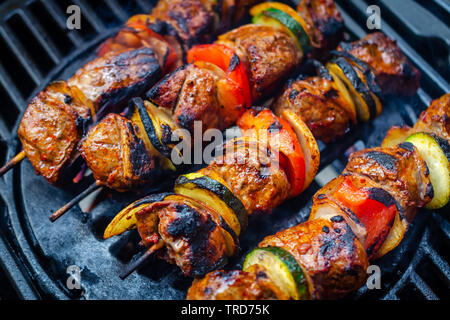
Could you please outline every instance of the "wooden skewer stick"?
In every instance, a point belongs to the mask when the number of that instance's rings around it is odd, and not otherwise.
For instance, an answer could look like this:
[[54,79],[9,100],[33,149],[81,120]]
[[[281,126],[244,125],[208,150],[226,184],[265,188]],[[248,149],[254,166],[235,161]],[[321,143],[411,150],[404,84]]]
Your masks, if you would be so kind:
[[126,279],[127,277],[146,262],[151,256],[154,252],[160,249],[164,246],[164,241],[160,240],[157,243],[152,246],[140,257],[135,261],[128,265],[125,269],[119,276],[122,280]]
[[70,201],[51,215],[50,214],[49,220],[52,222],[56,221],[59,218],[74,206],[87,196],[101,187],[99,184],[98,186],[95,182],[92,184],[85,190]]
[[17,155],[1,168],[0,169],[0,177],[2,176],[12,168],[23,160],[26,156],[25,151],[21,151],[21,152],[17,154]]

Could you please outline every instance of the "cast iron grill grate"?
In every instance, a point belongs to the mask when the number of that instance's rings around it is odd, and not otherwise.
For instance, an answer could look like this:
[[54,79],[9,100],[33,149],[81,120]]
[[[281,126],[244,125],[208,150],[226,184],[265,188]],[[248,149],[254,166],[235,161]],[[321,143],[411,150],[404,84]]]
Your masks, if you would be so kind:
[[[117,277],[121,269],[139,251],[136,233],[126,234],[119,238],[102,241],[101,236],[104,228],[115,212],[136,196],[128,194],[113,194],[110,199],[101,203],[87,218],[78,207],[56,224],[49,224],[47,217],[51,210],[59,207],[86,185],[71,187],[67,190],[59,190],[48,185],[40,178],[35,176],[29,163],[25,162],[0,179],[0,263],[20,295],[25,298],[150,299],[183,299],[191,280],[182,277],[178,269],[156,260],[123,282]],[[150,11],[153,1],[141,0],[40,0],[0,1],[0,151],[0,164],[12,157],[19,149],[16,132],[21,113],[25,110],[28,101],[54,79],[68,77],[91,57],[96,46],[104,39],[108,37],[131,15]],[[344,168],[350,151],[379,145],[389,126],[413,123],[432,99],[450,91],[449,67],[450,27],[444,22],[450,19],[450,6],[443,0],[398,0],[350,1],[338,0],[347,28],[349,39],[361,38],[366,34],[366,9],[371,3],[381,7],[383,33],[397,40],[401,48],[423,73],[421,88],[417,96],[407,100],[394,98],[387,102],[381,116],[372,123],[355,127],[341,141],[328,145],[321,144],[322,170],[312,187],[302,196],[283,205],[270,216],[252,218],[248,229],[242,238],[242,254],[256,245],[264,236],[306,220],[311,206],[311,197],[320,186]],[[376,263],[382,270],[382,290],[370,290],[363,288],[349,298],[370,299],[450,299],[450,229],[448,207],[438,212],[420,211],[401,246]],[[66,26],[66,8],[73,4],[80,5],[82,16],[82,29],[69,31]],[[81,270],[81,290],[66,289],[67,267],[76,264]],[[237,257],[227,268],[234,268],[243,260]]]

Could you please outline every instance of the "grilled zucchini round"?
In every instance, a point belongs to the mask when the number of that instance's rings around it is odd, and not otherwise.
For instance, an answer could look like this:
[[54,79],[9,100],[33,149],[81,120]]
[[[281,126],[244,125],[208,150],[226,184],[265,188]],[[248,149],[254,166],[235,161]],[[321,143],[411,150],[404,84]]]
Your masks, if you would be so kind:
[[248,221],[247,211],[242,203],[229,189],[219,177],[215,177],[213,178],[204,174],[201,171],[182,175],[176,181],[174,189],[175,193],[184,195],[192,198],[204,203],[218,212],[237,235],[239,236],[242,230],[246,228]]
[[272,281],[283,291],[289,294],[291,299],[300,300],[310,299],[308,286],[305,274],[303,272],[300,266],[291,254],[285,250],[279,247],[265,247],[261,248],[256,248],[247,255],[242,269],[245,271],[251,266],[256,264],[264,269]]
[[437,209],[443,207],[448,203],[450,196],[450,145],[447,141],[433,134],[421,132],[413,134],[406,139],[406,142],[410,142],[415,146],[426,163],[430,172],[430,178],[434,192],[434,197],[425,207],[429,209]]

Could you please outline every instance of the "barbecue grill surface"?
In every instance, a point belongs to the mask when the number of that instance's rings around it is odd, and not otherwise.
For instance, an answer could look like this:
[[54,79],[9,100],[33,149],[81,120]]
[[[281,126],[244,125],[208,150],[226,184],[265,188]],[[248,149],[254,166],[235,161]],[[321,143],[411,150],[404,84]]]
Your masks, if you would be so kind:
[[[118,211],[138,196],[114,193],[86,216],[78,206],[54,224],[48,221],[49,214],[64,204],[88,185],[90,181],[61,190],[48,185],[42,177],[36,176],[29,162],[24,161],[0,180],[0,263],[22,298],[94,299],[184,299],[191,280],[183,276],[177,267],[155,259],[123,281],[117,275],[139,250],[137,232],[130,232],[104,241],[101,236],[107,224]],[[16,135],[18,124],[29,100],[53,79],[67,78],[93,56],[95,49],[101,41],[112,35],[130,15],[150,11],[152,1],[141,0],[73,1],[81,7],[83,29],[69,32],[65,27],[65,9],[72,1],[0,1],[0,141],[0,164],[21,150]],[[450,21],[450,6],[443,0],[405,0],[389,1],[369,1],[380,6],[382,17],[382,31],[398,41],[401,48],[422,71],[422,85],[418,95],[408,100],[392,97],[386,101],[382,114],[374,121],[354,128],[342,139],[330,145],[320,144],[322,160],[321,169],[338,173],[345,167],[349,150],[379,146],[388,128],[394,125],[412,125],[431,100],[449,91],[449,62],[450,28],[442,21]],[[364,287],[348,299],[450,299],[450,274],[449,261],[450,227],[448,206],[439,212],[420,211],[399,247],[375,263],[380,266],[382,290],[369,290]],[[248,228],[241,238],[241,254],[226,267],[239,268],[245,254],[265,236],[304,221],[308,218],[312,196],[320,186],[316,181],[304,194],[283,204],[270,215],[251,217]],[[364,37],[366,30],[366,9],[369,3],[362,0],[337,0],[347,26],[348,40]],[[81,290],[68,290],[66,284],[68,277],[67,268],[74,265],[81,269]]]

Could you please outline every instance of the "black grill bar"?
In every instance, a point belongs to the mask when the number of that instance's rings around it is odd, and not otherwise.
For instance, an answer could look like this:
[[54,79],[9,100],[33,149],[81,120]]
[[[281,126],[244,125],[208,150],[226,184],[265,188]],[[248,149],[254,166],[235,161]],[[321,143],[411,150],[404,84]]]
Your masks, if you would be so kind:
[[15,56],[19,61],[24,69],[26,70],[28,74],[37,86],[42,80],[42,75],[41,73],[27,52],[23,47],[20,42],[15,36],[11,29],[6,25],[4,25],[3,28],[0,28],[0,33],[8,46],[12,51]]
[[103,2],[108,6],[121,21],[124,22],[129,18],[129,16],[121,7],[115,0],[108,0]]
[[101,33],[105,31],[106,27],[102,22],[98,15],[93,10],[91,6],[83,0],[73,0],[73,3],[79,5],[81,9],[82,15],[95,29],[97,33]]
[[39,3],[43,5],[47,11],[63,31],[64,29],[68,37],[76,47],[80,46],[83,42],[83,41],[80,35],[76,32],[71,31],[67,31],[66,22],[66,16],[65,12],[62,12],[57,5],[54,0],[47,0],[43,1],[39,1]]

